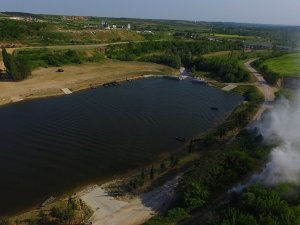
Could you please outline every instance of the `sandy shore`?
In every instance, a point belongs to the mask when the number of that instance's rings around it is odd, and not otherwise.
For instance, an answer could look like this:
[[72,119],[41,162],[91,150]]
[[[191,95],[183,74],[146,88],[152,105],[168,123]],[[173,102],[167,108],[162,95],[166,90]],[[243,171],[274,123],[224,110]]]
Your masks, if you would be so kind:
[[181,175],[178,176],[167,182],[163,185],[151,191],[129,200],[128,201],[116,199],[108,194],[105,189],[105,185],[103,186],[96,186],[89,187],[79,193],[78,192],[78,197],[82,199],[94,212],[93,216],[90,218],[90,222],[94,225],[136,225],[144,223],[160,211],[168,208],[169,205],[172,201],[175,194],[175,190],[180,180]]
[[65,72],[61,73],[56,72],[57,68],[53,67],[49,68],[42,68],[35,70],[29,78],[23,81],[17,82],[8,82],[4,81],[0,82],[0,105],[4,105],[9,103],[28,99],[45,97],[49,96],[62,95],[63,93],[61,89],[67,88],[74,92],[77,91],[88,88],[92,85],[100,85],[106,82],[117,80],[122,80],[128,78],[138,77],[145,74],[160,73],[175,73],[176,71],[171,69],[168,67],[152,63],[136,62],[124,62],[109,60],[102,63],[78,65],[69,65],[63,67]]

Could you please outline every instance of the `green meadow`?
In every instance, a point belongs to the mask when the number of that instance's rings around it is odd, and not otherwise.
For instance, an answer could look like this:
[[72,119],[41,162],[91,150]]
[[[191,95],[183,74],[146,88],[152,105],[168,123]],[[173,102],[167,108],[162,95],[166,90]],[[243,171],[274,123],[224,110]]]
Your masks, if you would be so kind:
[[300,76],[300,53],[294,53],[290,54],[287,54],[277,57],[269,59],[266,60],[262,65],[268,67],[270,71],[280,74],[280,76]]

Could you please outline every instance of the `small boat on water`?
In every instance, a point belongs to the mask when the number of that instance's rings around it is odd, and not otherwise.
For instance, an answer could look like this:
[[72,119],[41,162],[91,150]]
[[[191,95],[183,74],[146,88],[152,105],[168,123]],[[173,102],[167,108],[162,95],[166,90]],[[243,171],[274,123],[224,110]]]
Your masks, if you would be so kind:
[[186,139],[182,137],[175,137],[175,140],[182,142],[186,142]]
[[211,110],[218,111],[220,109],[217,107],[211,107]]

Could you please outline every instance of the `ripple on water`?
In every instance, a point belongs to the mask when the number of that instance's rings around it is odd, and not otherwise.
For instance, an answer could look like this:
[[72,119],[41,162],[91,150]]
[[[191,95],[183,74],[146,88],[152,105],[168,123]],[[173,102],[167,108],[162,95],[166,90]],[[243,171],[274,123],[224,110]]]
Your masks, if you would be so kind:
[[[177,136],[189,138],[211,128],[244,99],[234,94],[221,91],[210,87],[192,83],[188,81],[176,81],[164,79],[144,79],[126,83],[120,86],[111,88],[102,88],[75,93],[69,96],[63,96],[18,103],[0,109],[0,140],[1,144],[0,155],[0,180],[4,182],[0,186],[1,197],[0,214],[6,214],[39,203],[49,196],[70,190],[78,185],[85,184],[102,179],[152,161],[161,154],[171,151],[183,145],[173,139]],[[218,107],[219,111],[210,110],[211,106]]]

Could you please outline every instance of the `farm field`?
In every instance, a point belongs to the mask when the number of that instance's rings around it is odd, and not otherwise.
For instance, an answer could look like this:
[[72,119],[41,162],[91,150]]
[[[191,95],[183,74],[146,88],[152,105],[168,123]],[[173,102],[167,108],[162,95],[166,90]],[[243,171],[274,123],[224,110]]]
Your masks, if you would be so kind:
[[214,33],[215,34],[211,34],[211,36],[219,37],[221,38],[236,39],[253,39],[256,37],[254,36],[245,36],[234,34],[235,35],[228,34]]
[[279,74],[283,77],[290,76],[300,76],[300,53],[291,53],[293,54],[288,54],[266,60],[266,61],[261,65],[266,66],[272,71]]

